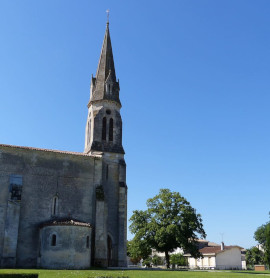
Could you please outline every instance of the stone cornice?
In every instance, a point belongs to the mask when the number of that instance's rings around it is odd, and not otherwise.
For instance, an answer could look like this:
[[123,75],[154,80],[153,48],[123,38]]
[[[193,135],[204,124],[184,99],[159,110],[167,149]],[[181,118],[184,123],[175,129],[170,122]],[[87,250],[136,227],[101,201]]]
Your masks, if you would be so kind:
[[120,108],[123,106],[118,102],[114,100],[103,99],[101,100],[94,100],[92,101],[90,100],[87,106],[89,108],[92,104],[99,103],[105,103],[103,102],[107,103],[105,102],[109,103],[113,103]]

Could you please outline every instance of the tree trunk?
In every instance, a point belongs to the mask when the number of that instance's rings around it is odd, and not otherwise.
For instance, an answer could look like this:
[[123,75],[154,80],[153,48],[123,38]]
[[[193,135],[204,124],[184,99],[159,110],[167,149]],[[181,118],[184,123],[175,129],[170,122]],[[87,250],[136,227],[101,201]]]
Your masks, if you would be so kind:
[[167,269],[171,268],[170,267],[170,257],[168,251],[165,251],[165,256]]

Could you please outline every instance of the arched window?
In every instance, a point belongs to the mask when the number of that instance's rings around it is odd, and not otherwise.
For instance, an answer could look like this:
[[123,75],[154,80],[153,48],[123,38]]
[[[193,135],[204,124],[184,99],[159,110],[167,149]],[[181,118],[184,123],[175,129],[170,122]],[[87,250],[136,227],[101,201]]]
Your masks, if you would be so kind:
[[109,141],[113,141],[113,120],[111,117],[109,124]]
[[54,217],[57,213],[58,203],[58,197],[56,196],[53,197],[52,212],[52,214]]
[[51,246],[56,246],[56,236],[57,235],[53,234],[51,240]]
[[90,241],[88,240],[90,240],[88,235],[86,238],[86,248],[89,248],[90,246]]
[[106,117],[103,118],[102,131],[102,140],[106,140],[106,123],[107,125]]

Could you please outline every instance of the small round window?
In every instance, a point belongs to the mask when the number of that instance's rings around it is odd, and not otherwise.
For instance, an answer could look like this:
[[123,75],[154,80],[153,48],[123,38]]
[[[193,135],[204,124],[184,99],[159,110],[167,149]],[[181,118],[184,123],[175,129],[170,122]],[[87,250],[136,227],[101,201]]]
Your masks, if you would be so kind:
[[107,109],[106,112],[106,114],[110,115],[111,114],[111,110]]

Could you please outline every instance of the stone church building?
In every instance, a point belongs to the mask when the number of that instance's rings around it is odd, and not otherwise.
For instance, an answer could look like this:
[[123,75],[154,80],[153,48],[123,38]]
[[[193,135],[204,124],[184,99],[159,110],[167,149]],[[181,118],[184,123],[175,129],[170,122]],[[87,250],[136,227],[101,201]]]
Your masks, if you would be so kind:
[[84,152],[82,153],[6,145],[0,144],[0,267],[9,267],[75,269],[84,269],[93,266],[126,266],[127,197],[126,174],[126,167],[122,142],[122,121],[120,113],[121,105],[119,97],[119,82],[116,78],[109,28],[108,22],[96,75],[91,81],[90,94],[86,127]]

